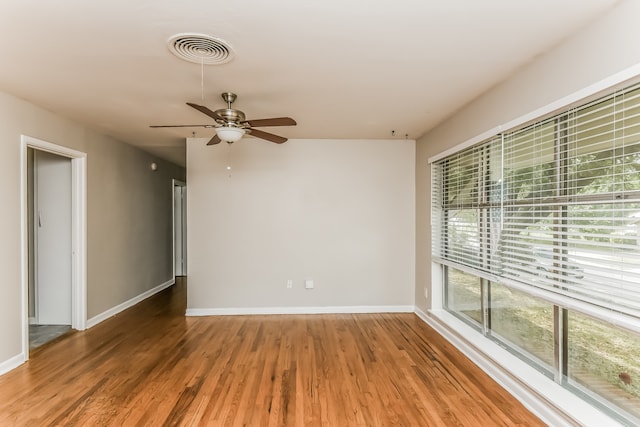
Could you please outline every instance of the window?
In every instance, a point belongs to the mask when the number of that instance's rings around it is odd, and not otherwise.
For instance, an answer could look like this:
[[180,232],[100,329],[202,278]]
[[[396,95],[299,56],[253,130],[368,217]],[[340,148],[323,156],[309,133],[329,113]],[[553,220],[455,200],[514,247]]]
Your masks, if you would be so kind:
[[[432,163],[432,259],[443,267],[444,307],[554,380],[629,425],[640,423],[640,365],[639,350],[640,332],[640,84],[517,129],[509,130],[484,142]],[[623,329],[608,322],[611,312],[636,330]]]
[[447,269],[446,289],[445,298],[447,307],[459,314],[475,327],[479,327],[483,322],[482,318],[481,295],[481,281],[477,276],[452,268]]
[[492,282],[490,300],[490,318],[489,333],[492,338],[509,345],[511,350],[520,355],[525,355],[536,362],[536,367],[553,378],[554,354],[554,308],[552,304],[539,298],[535,298],[523,292]]

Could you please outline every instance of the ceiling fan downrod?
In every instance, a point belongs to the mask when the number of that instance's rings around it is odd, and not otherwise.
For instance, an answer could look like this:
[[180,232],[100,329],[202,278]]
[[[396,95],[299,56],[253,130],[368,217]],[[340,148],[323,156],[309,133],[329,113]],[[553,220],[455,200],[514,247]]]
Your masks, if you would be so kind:
[[231,109],[231,105],[236,99],[237,95],[233,93],[229,92],[225,92],[221,94],[221,95],[224,101],[227,103],[228,109]]

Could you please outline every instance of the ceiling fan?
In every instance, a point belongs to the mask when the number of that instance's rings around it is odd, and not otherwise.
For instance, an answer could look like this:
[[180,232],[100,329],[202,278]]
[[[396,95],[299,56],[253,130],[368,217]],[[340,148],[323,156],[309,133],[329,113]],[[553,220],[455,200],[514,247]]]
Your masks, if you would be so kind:
[[255,127],[284,126],[293,126],[297,124],[292,118],[286,117],[272,118],[252,120],[246,120],[245,114],[239,110],[231,108],[231,104],[236,100],[236,94],[229,92],[221,93],[222,98],[227,104],[227,108],[213,111],[206,107],[188,102],[187,105],[197,110],[214,119],[215,124],[197,125],[152,125],[151,128],[184,127],[195,127],[214,128],[216,133],[206,145],[213,145],[225,141],[229,143],[237,142],[246,134],[272,142],[280,144],[286,142],[287,138],[254,128]]

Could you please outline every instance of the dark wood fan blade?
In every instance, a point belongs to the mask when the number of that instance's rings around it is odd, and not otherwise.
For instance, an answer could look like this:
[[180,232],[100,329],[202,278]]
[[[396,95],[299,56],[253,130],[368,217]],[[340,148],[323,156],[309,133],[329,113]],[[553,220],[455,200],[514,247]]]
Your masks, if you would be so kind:
[[218,144],[222,141],[221,140],[216,133],[208,142],[207,145],[213,145]]
[[291,118],[287,117],[281,117],[277,118],[272,118],[252,120],[248,120],[244,122],[248,124],[252,127],[257,127],[280,126],[293,126],[297,124],[295,120]]
[[212,128],[216,126],[212,125],[151,125],[150,128],[166,128],[185,127],[197,127]]
[[250,131],[250,135],[276,143],[280,144],[286,142],[288,139],[284,137],[273,134],[259,130],[255,129],[251,129]]
[[187,105],[192,106],[190,107],[194,108],[208,116],[214,118],[215,120],[219,120],[224,121],[224,118],[223,118],[215,112],[204,106],[199,105],[187,102]]

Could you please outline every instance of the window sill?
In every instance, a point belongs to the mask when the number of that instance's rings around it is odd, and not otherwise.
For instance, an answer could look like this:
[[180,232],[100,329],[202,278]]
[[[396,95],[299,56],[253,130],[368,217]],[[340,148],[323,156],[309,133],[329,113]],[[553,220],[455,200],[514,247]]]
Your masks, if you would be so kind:
[[521,403],[545,422],[554,426],[572,426],[577,424],[585,426],[617,426],[622,425],[596,408],[545,376],[526,363],[488,339],[443,309],[431,310],[427,314],[416,307],[416,313],[419,317],[443,336],[498,383],[518,399]]

